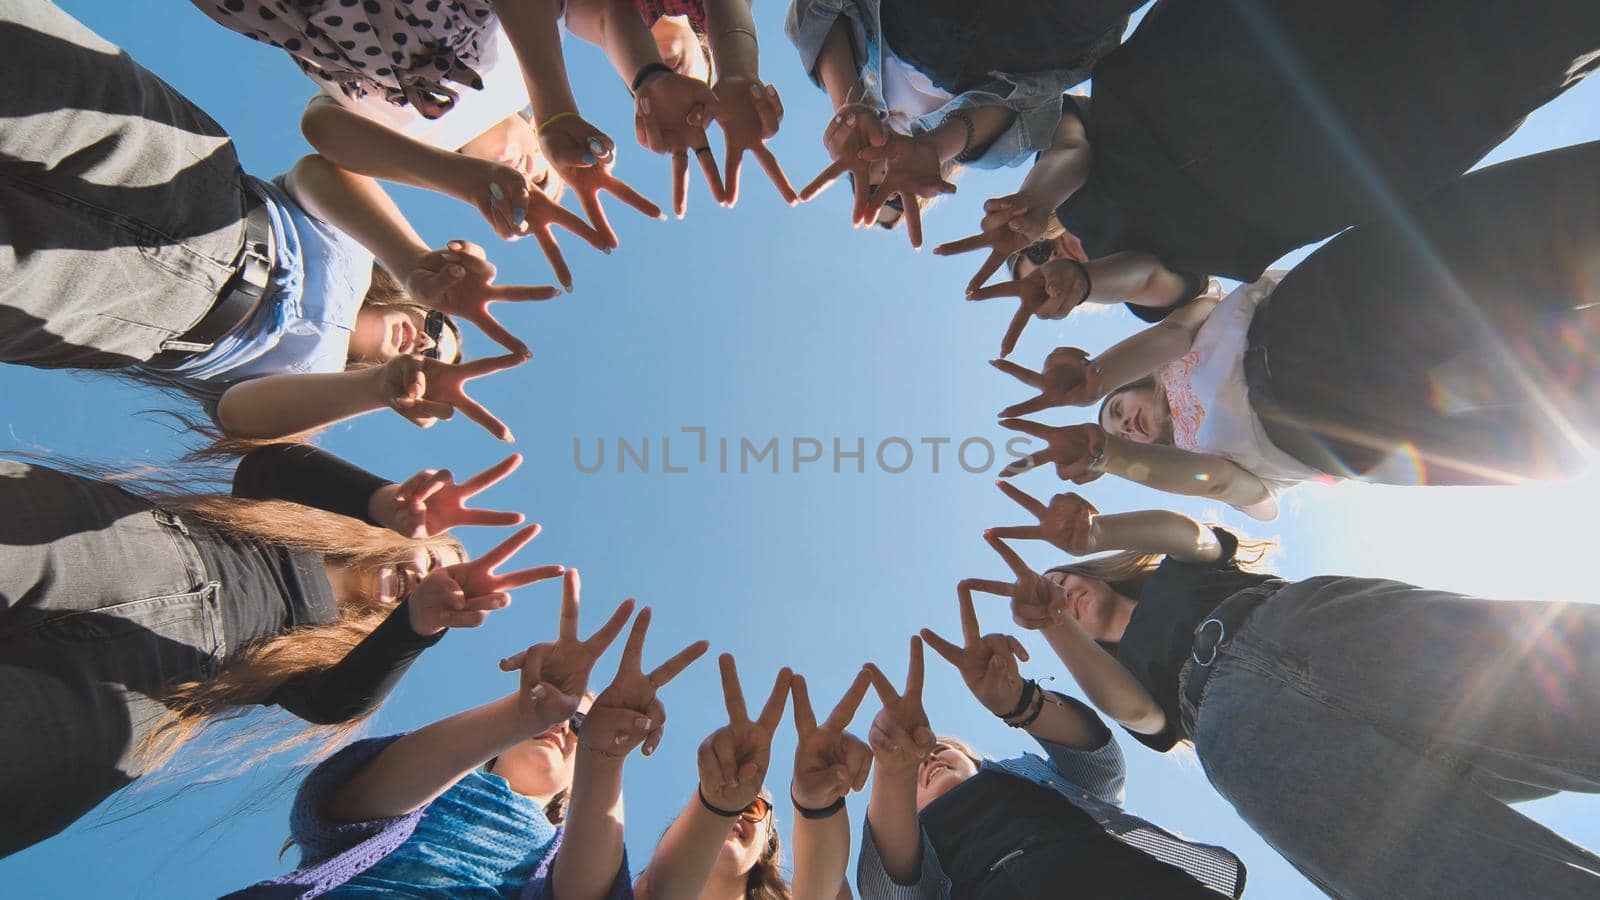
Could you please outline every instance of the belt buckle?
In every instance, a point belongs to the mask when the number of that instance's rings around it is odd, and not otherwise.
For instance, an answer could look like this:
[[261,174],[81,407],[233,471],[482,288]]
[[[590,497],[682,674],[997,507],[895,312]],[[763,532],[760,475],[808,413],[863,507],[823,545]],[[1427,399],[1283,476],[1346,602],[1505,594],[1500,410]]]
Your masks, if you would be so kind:
[[1222,643],[1226,637],[1226,627],[1222,620],[1212,617],[1204,621],[1196,630],[1195,634],[1197,639],[1210,624],[1216,624],[1218,628],[1218,636],[1216,642],[1211,648],[1211,652],[1208,658],[1203,660],[1199,657],[1197,649],[1191,649],[1191,657],[1198,666],[1208,667],[1214,663]]

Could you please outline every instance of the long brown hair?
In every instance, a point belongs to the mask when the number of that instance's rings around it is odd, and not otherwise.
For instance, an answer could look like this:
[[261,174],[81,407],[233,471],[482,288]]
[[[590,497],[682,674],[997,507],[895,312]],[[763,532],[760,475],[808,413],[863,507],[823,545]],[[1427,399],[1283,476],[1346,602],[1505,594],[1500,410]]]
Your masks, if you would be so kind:
[[789,882],[784,878],[781,870],[783,862],[782,845],[775,810],[768,817],[769,834],[757,863],[747,872],[744,895],[747,900],[792,900],[793,895]]
[[1132,382],[1122,385],[1107,393],[1097,410],[1096,423],[1103,426],[1105,413],[1111,401],[1122,394],[1138,389],[1150,389],[1163,409],[1168,409],[1166,425],[1163,429],[1163,434],[1157,437],[1155,443],[1166,445],[1173,445],[1171,430],[1171,416],[1165,389],[1156,374],[1152,373]]

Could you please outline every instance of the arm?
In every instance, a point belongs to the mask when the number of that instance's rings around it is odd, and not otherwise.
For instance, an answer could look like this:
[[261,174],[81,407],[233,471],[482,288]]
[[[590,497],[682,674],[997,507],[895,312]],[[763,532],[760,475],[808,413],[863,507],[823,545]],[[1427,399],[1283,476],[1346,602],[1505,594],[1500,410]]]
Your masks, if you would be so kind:
[[1130,730],[1142,734],[1158,734],[1166,728],[1165,714],[1150,694],[1119,661],[1096,643],[1072,617],[1066,616],[1054,625],[1041,629],[1043,635],[1092,703],[1108,716]]
[[372,253],[394,277],[404,282],[420,258],[431,251],[382,187],[372,178],[348,171],[320,156],[312,155],[300,159],[290,172],[287,181],[290,195],[308,211],[352,236]]
[[224,391],[217,408],[218,423],[229,436],[258,439],[276,439],[317,429],[386,407],[389,395],[383,383],[384,367],[372,367],[333,373],[293,373],[265,376],[233,384]]
[[625,861],[623,840],[622,773],[624,758],[606,756],[580,746],[576,762],[561,847],[554,861],[551,892],[555,900],[596,900],[607,897]]
[[973,127],[971,140],[969,145],[965,124],[957,117],[948,117],[940,124],[919,136],[919,140],[929,142],[935,149],[941,162],[948,162],[965,152],[977,151],[990,145],[1011,127],[1017,116],[1015,111],[1003,106],[978,106],[964,110],[965,115],[970,119]]
[[1163,492],[1217,500],[1237,508],[1252,507],[1271,498],[1271,492],[1262,480],[1244,468],[1220,455],[1191,451],[1161,444],[1144,444],[1105,434],[1103,457],[1095,466],[1099,471],[1114,474]]
[[705,0],[707,34],[717,79],[742,76],[759,81],[759,42],[752,36],[757,32],[751,10],[752,0]]
[[825,38],[813,73],[828,94],[835,110],[862,97],[865,91],[860,79],[860,71],[855,59],[849,19],[841,15],[835,18]]
[[[1099,368],[1099,396],[1092,398],[1096,402],[1111,391],[1151,374],[1165,364],[1181,357],[1191,349],[1196,335],[1216,305],[1216,300],[1206,299],[1189,304],[1165,319],[1119,342],[1096,357],[1092,363]],[[1101,283],[1097,274],[1094,281],[1097,292]]]
[[462,154],[430,146],[407,136],[340,104],[331,98],[319,94],[309,102],[301,118],[302,133],[318,154],[331,164],[352,173],[421,188],[461,198],[466,190],[462,185],[473,180],[473,170],[482,165],[480,161]]
[[848,889],[845,880],[851,844],[850,821],[844,809],[824,819],[810,819],[797,815],[791,833],[793,859],[791,887],[795,900],[833,900]]
[[577,112],[577,107],[566,73],[559,26],[562,5],[560,0],[493,0],[492,5],[520,62],[536,127],[562,112]]
[[[1153,255],[1140,251],[1123,251],[1085,263],[1092,281],[1092,291],[1085,301],[1104,304],[1126,303],[1135,306],[1159,309],[1176,306],[1195,297],[1204,287],[1204,279],[1197,290],[1194,278],[1171,272]],[[1192,324],[1196,330],[1215,305],[1214,300]],[[1181,310],[1198,304],[1186,304]]]
[[399,486],[313,445],[296,443],[282,443],[256,448],[241,458],[233,479],[232,496],[248,499],[277,499],[325,510],[383,527],[374,514],[386,497],[392,497]]
[[[383,621],[333,666],[291,677],[276,688],[266,702],[275,704],[302,719],[317,724],[336,724],[350,721],[376,708],[391,691],[419,655],[442,638],[443,630],[429,635],[419,634],[413,625],[411,600],[407,599],[398,604]],[[365,816],[351,821],[400,815],[407,809],[376,816]]]
[[1062,116],[1052,136],[1051,146],[1040,153],[1024,179],[1018,193],[1030,199],[1030,208],[1052,210],[1073,195],[1086,181],[1092,160],[1091,151],[1082,121],[1078,116],[1068,114]]
[[647,867],[636,886],[636,895],[643,900],[691,900],[698,897],[708,880],[721,848],[729,833],[730,820],[716,815],[707,810],[697,798],[690,800],[659,841]]
[[1166,510],[1149,510],[1134,512],[1094,516],[1090,529],[1091,545],[1088,552],[1127,550],[1161,554],[1186,563],[1215,563],[1222,559],[1224,550],[1213,529],[1179,513]]
[[897,885],[915,885],[922,881],[924,838],[916,808],[916,786],[917,768],[912,766],[902,771],[884,772],[881,765],[872,785],[867,812],[864,839],[872,842],[884,873]]
[[645,26],[631,0],[570,0],[565,22],[573,34],[598,47],[605,53],[625,85],[629,85],[642,67],[650,63],[662,63],[661,57],[650,30]]

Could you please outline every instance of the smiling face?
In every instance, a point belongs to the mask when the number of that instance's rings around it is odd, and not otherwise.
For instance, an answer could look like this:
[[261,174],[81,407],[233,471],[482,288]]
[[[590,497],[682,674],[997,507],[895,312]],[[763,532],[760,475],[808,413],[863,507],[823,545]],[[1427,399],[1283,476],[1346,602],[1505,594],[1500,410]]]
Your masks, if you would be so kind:
[[370,576],[372,583],[368,589],[383,604],[391,604],[408,595],[434,569],[459,563],[465,560],[452,548],[447,547],[435,549],[417,547],[412,552],[411,559],[399,565],[385,565],[373,570]]
[[916,806],[919,811],[929,804],[977,773],[979,767],[965,752],[944,741],[938,741],[934,749],[918,768],[917,781]]
[[440,331],[437,342],[426,334],[426,312],[419,307],[408,306],[368,305],[360,310],[348,344],[351,360],[369,363],[382,363],[399,356],[419,354],[437,347],[440,361],[455,362],[460,358],[459,340],[452,324],[447,322]]
[[[521,742],[500,754],[494,762],[493,773],[506,779],[512,789],[524,795],[545,801],[571,786],[578,738],[568,722],[563,722],[529,739]],[[593,700],[586,695],[579,703],[580,712],[587,711]]]
[[771,795],[763,789],[760,797],[766,801],[764,813],[758,820],[752,821],[744,813],[735,818],[721,847],[715,866],[718,873],[735,878],[743,878],[760,862],[765,854],[775,851],[772,844],[774,823],[771,808]]
[[1173,444],[1173,435],[1170,414],[1166,403],[1152,386],[1133,386],[1120,389],[1109,396],[1100,411],[1099,422],[1108,434],[1142,444]]
[[1106,581],[1075,573],[1055,571],[1046,573],[1044,577],[1061,586],[1067,595],[1066,612],[1094,640],[1112,643],[1120,642],[1136,605],[1135,601],[1117,592]]
[[710,64],[700,39],[685,16],[662,16],[650,29],[662,61],[676,73],[699,81],[710,82]]

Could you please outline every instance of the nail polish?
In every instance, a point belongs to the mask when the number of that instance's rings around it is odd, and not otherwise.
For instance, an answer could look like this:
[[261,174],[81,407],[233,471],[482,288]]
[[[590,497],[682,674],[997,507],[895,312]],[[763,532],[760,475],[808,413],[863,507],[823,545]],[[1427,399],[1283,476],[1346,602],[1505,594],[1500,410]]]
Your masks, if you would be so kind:
[[592,154],[585,154],[582,158],[582,160],[585,164],[594,165],[598,163],[597,157]]
[[597,157],[604,156],[606,153],[605,145],[598,139],[592,137],[588,140],[587,145],[592,153]]
[[498,183],[491,183],[489,186],[489,193],[494,200],[499,201],[504,199],[504,192]]

